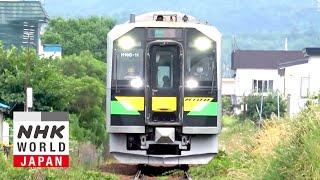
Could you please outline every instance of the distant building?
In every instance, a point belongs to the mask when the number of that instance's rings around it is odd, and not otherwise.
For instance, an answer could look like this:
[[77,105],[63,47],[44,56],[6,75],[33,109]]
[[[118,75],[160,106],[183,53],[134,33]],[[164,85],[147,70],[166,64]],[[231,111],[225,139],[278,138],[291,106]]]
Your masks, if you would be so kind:
[[253,93],[261,93],[259,92],[267,93],[273,91],[277,91],[284,92],[284,81],[283,77],[279,74],[279,64],[293,62],[299,59],[304,58],[304,53],[301,51],[273,51],[251,50],[237,50],[232,53],[232,68],[235,72],[235,86],[237,87],[235,90],[235,94],[237,97],[246,96]]
[[284,81],[284,94],[288,99],[288,112],[292,115],[296,114],[302,110],[305,106],[307,102],[311,100],[311,97],[320,93],[320,48],[307,48],[303,50],[305,57],[301,59],[298,59],[289,63],[283,63],[279,64],[279,70]]
[[8,123],[4,122],[4,118],[3,113],[9,110],[10,107],[4,104],[0,103],[0,146],[3,145],[9,145],[9,127]]
[[[242,103],[243,97],[252,94],[261,94],[266,95],[270,92],[279,92],[283,97],[288,98],[288,111],[291,116],[299,112],[304,107],[307,100],[314,94],[320,91],[320,71],[316,69],[320,67],[320,48],[307,48],[302,51],[282,51],[244,50],[236,50],[232,52],[232,68],[235,72],[235,76],[232,81],[230,79],[222,81],[222,94],[232,96],[234,101],[235,106],[239,107],[238,105]],[[234,91],[231,91],[232,87],[232,83]]]
[[223,86],[222,90],[222,94],[225,95],[230,96],[235,95],[235,79],[233,78],[222,78],[222,86]]
[[43,25],[47,23],[48,17],[40,1],[21,1],[17,0],[13,1],[4,0],[0,0],[0,40],[5,47],[9,47],[13,45],[17,47],[32,47],[36,48],[38,53],[41,44],[40,39],[40,34],[42,31]]
[[62,54],[62,48],[60,44],[44,44],[40,49],[39,53],[40,57],[47,58],[53,58],[51,59],[61,58]]

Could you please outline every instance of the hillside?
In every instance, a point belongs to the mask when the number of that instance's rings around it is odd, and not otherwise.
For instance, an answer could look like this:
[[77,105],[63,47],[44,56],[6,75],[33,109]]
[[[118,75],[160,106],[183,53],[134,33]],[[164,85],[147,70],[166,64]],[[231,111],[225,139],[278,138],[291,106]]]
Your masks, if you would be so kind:
[[45,5],[48,12],[49,16],[63,16],[72,17],[97,15],[102,16],[104,15],[116,17],[121,22],[127,20],[130,13],[140,14],[145,12],[161,10],[170,10],[179,11],[191,14],[203,21],[207,21],[216,26],[224,33],[246,33],[278,31],[290,31],[298,28],[310,26],[318,26],[320,22],[318,21],[320,13],[317,10],[317,1],[313,0],[306,0],[302,1],[290,0],[275,1],[261,0],[252,1],[250,0],[232,0],[228,1],[220,0],[205,0],[201,1],[193,0],[177,0],[173,2],[172,0],[163,0],[159,1],[145,0],[134,1],[124,0],[107,0],[109,1],[99,0],[81,1],[81,3],[77,0],[63,1],[65,0],[46,0]]
[[315,46],[320,46],[320,3],[316,0],[307,0],[303,1],[289,0],[276,1],[260,0],[255,1],[245,0],[232,0],[228,1],[220,0],[204,0],[200,3],[196,0],[188,0],[190,1],[178,0],[174,1],[168,0],[155,1],[149,0],[130,1],[126,0],[112,0],[106,1],[100,0],[82,1],[80,4],[78,0],[63,1],[65,0],[48,0],[44,3],[50,17],[60,16],[69,17],[94,16],[108,16],[115,17],[119,23],[123,22],[128,19],[130,13],[140,14],[145,12],[161,10],[169,10],[185,12],[194,16],[203,21],[207,21],[211,24],[216,26],[223,33],[223,51],[222,55],[224,71],[224,76],[232,76],[232,71],[230,71],[230,56],[232,49],[233,36],[235,36],[238,48],[243,49],[283,49],[284,45],[284,40],[287,36],[289,44],[288,46],[289,50],[300,50],[306,47]]

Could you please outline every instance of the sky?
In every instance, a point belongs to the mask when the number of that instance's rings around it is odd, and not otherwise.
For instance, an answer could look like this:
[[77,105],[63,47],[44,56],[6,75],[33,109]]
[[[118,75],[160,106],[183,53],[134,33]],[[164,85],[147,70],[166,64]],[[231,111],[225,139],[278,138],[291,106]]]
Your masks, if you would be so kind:
[[211,24],[226,32],[250,32],[254,31],[258,32],[263,31],[281,31],[294,28],[298,24],[304,23],[307,21],[315,21],[315,15],[320,16],[320,0],[200,0],[161,0],[157,1],[151,0],[67,0],[44,0],[45,7],[50,17],[61,16],[67,17],[98,16],[110,16],[116,19],[120,23],[128,20],[130,13],[139,14],[147,12],[163,10],[171,10],[186,13],[196,17],[204,22],[207,21]]

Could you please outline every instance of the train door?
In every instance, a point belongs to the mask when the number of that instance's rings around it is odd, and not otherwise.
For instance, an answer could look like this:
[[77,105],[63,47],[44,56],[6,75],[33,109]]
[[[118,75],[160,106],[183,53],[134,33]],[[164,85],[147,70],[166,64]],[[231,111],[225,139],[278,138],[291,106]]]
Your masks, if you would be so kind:
[[182,61],[180,53],[181,51],[180,46],[176,45],[156,45],[158,44],[149,46],[149,57],[146,63],[148,81],[146,93],[146,101],[147,108],[146,114],[147,124],[154,124],[158,125],[161,124],[181,124],[181,114],[182,110],[181,105],[182,94],[181,89]]

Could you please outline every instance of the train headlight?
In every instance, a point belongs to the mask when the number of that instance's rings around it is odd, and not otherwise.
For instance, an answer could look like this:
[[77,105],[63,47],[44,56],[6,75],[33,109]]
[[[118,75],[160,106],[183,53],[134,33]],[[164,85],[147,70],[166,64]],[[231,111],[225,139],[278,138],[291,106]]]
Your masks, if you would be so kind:
[[200,74],[203,73],[204,69],[204,68],[200,66],[201,67],[198,67],[196,68],[196,72]]
[[194,44],[195,48],[196,48],[201,51],[205,51],[211,48],[212,46],[211,40],[206,37],[202,37],[204,36],[200,37],[199,37],[195,39]]
[[141,88],[143,86],[143,82],[141,78],[137,77],[139,78],[135,78],[130,81],[130,83],[131,87],[136,88]]
[[189,88],[194,88],[198,87],[199,84],[197,83],[199,82],[193,79],[189,79],[188,81],[187,79],[186,86]]
[[125,50],[129,50],[136,46],[136,42],[135,41],[132,37],[128,36],[123,36],[125,37],[121,37],[118,41],[118,44],[120,48]]

